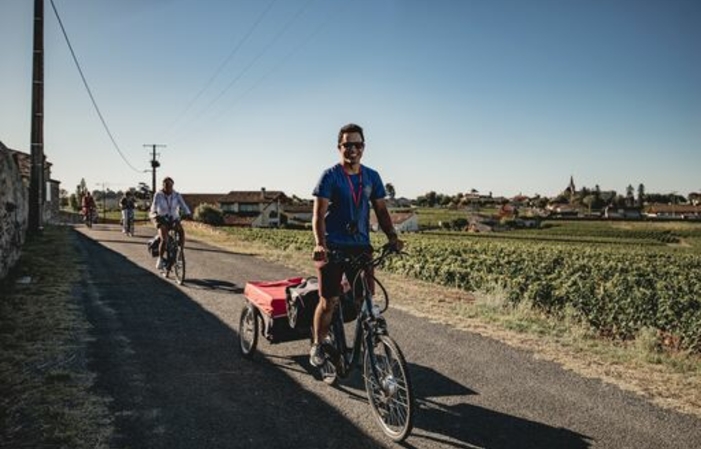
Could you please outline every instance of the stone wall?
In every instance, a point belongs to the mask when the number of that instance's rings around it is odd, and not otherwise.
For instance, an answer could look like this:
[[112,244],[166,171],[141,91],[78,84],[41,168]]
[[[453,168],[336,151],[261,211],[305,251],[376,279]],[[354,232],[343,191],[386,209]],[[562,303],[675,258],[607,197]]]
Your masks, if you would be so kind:
[[27,228],[28,214],[28,192],[21,178],[19,170],[10,154],[9,150],[0,141],[0,280],[5,278],[10,269],[16,264],[19,259]]

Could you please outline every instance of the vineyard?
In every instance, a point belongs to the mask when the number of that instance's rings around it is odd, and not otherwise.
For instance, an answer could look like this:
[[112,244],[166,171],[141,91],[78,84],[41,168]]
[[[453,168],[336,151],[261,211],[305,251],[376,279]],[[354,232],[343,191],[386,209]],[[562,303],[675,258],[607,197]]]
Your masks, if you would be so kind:
[[[439,233],[407,234],[403,236],[409,256],[391,259],[384,269],[423,280],[470,291],[503,291],[512,305],[526,300],[534,307],[549,312],[557,312],[567,307],[604,335],[620,339],[632,339],[641,328],[657,329],[660,344],[701,354],[701,255],[696,244],[680,246],[681,241],[701,242],[701,227],[677,230],[615,227],[608,224],[600,226],[579,227],[556,226],[538,231],[476,235],[461,233]],[[310,251],[314,242],[310,231],[229,229],[240,238],[259,241],[287,251]],[[376,244],[381,245],[385,240],[378,234]]]

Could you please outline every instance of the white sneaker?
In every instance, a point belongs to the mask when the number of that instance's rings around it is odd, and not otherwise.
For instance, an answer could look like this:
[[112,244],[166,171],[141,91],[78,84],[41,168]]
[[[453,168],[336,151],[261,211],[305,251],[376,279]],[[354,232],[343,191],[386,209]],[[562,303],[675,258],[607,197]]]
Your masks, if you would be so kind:
[[165,260],[159,257],[157,260],[156,268],[159,270],[161,270],[165,269]]
[[323,365],[325,361],[325,357],[322,349],[320,344],[314,344],[310,347],[310,364],[315,367],[319,367]]

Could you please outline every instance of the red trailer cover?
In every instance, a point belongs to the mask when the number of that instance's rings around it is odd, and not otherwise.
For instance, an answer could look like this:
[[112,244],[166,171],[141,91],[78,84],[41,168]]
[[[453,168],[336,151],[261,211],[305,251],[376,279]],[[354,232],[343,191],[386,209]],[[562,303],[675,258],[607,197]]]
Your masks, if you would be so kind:
[[250,281],[246,283],[244,291],[244,296],[250,301],[263,313],[274,318],[283,317],[287,317],[286,300],[286,288],[290,286],[295,286],[300,284],[304,280],[303,276],[276,281]]

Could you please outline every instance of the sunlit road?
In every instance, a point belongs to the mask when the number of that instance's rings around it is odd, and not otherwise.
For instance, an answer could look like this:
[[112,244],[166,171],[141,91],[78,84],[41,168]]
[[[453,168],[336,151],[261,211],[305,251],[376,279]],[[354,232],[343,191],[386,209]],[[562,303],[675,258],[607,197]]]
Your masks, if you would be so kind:
[[[242,290],[247,280],[276,280],[300,274],[250,255],[227,252],[198,242],[187,241],[187,283],[182,287],[159,276],[145,247],[153,229],[137,226],[135,238],[122,235],[116,226],[97,225],[91,229],[78,226],[75,240],[87,267],[79,290],[92,324],[95,340],[90,349],[90,367],[97,375],[97,391],[113,400],[109,406],[117,428],[115,447],[152,448],[225,448],[248,447],[303,448],[392,447],[372,418],[359,371],[335,388],[318,381],[307,359],[308,341],[271,345],[261,340],[257,357],[249,361],[238,355],[238,317],[244,301]],[[408,361],[417,397],[415,429],[403,446],[421,448],[701,448],[701,420],[662,409],[600,381],[582,378],[551,363],[535,359],[531,354],[482,337],[392,310],[387,313],[392,336],[398,341]]]

